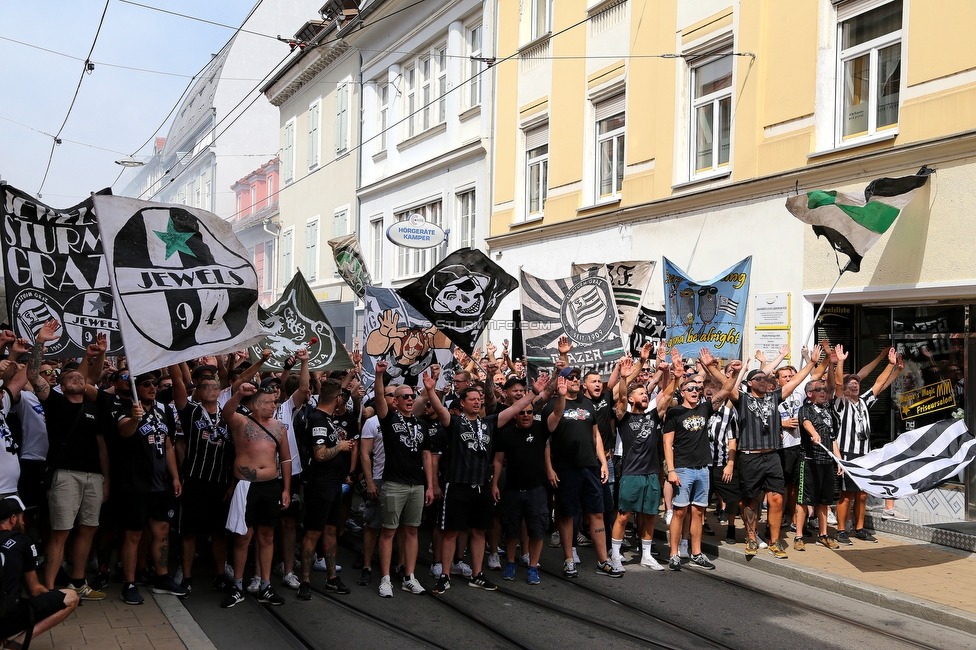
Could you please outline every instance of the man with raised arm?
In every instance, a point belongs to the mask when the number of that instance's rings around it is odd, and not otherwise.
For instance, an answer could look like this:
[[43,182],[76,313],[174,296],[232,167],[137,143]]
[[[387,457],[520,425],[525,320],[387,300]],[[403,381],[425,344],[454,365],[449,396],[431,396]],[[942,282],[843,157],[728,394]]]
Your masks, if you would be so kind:
[[[282,510],[289,506],[291,491],[291,454],[284,426],[274,418],[276,406],[274,392],[267,389],[259,389],[249,382],[241,385],[222,409],[222,415],[230,426],[235,448],[234,476],[237,481],[227,521],[227,529],[236,535],[233,540],[234,585],[226,598],[221,603],[221,607],[229,608],[243,601],[242,585],[248,545],[256,526],[257,532],[257,566],[260,577],[258,601],[275,605],[284,605],[284,599],[273,591],[270,582],[271,566],[274,549],[274,531]],[[252,397],[247,416],[237,411],[238,407],[243,397]],[[282,465],[282,481],[279,481],[278,459]]]

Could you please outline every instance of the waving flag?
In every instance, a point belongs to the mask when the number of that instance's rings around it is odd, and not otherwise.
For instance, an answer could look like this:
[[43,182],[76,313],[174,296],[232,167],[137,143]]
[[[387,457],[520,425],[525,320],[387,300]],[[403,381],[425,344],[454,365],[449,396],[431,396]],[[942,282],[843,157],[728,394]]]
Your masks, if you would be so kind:
[[934,170],[924,166],[915,175],[897,178],[882,178],[872,181],[861,194],[818,190],[788,198],[786,204],[787,209],[800,220],[811,225],[818,237],[826,237],[834,249],[847,255],[850,259],[847,270],[858,272],[863,255],[890,227],[903,209],[913,198],[917,190],[925,184]]
[[397,291],[409,304],[429,320],[456,345],[471,354],[477,341],[495,312],[501,300],[518,286],[518,282],[479,250],[465,248],[453,252],[422,277]]
[[861,489],[869,494],[886,499],[898,499],[936,488],[956,476],[976,458],[976,440],[962,420],[946,419],[927,426],[900,434],[896,440],[861,457],[848,461],[837,459],[844,471]]
[[[654,261],[622,261],[605,264],[613,289],[613,296],[621,323],[622,334],[628,335],[632,333],[640,310],[643,297],[654,267]],[[604,264],[594,263],[579,264],[573,263],[572,268],[572,275],[580,275]]]
[[352,234],[327,240],[332,250],[338,273],[360,299],[365,298],[365,288],[373,283],[368,270],[356,235]]
[[234,234],[229,223],[206,211],[185,206],[154,203],[124,197],[95,196],[95,208],[120,326],[130,370],[137,374],[197,357],[243,349],[265,337],[257,315],[257,275],[246,251]]

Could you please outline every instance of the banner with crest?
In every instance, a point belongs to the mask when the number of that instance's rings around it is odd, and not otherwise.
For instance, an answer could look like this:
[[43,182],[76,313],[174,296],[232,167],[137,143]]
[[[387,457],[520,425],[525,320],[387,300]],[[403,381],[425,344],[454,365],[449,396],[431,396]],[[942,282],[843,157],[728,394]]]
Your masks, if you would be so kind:
[[687,274],[664,257],[664,291],[666,299],[667,341],[668,348],[677,347],[683,356],[697,358],[702,347],[707,347],[716,358],[729,359],[740,359],[751,275],[751,255],[710,280],[698,283],[690,279]]
[[611,284],[605,265],[601,265],[585,273],[557,280],[544,280],[521,271],[521,313],[523,322],[525,353],[530,372],[534,376],[541,370],[551,371],[559,357],[557,341],[565,333],[573,347],[569,355],[570,365],[598,371],[607,380],[617,359],[624,353],[626,344],[622,336]]
[[[630,335],[633,331],[641,306],[645,292],[654,268],[654,261],[619,261],[605,264],[613,289],[615,303],[621,323],[622,334]],[[603,263],[587,263],[581,264],[573,263],[572,268],[572,275],[580,275],[597,267]]]
[[336,332],[328,321],[303,275],[299,269],[284,290],[280,298],[266,310],[259,308],[259,320],[268,333],[267,337],[248,348],[251,363],[257,362],[263,349],[270,349],[273,355],[262,367],[262,371],[281,371],[286,360],[302,347],[307,347],[309,354],[309,369],[317,371],[346,369],[353,367],[352,361]]

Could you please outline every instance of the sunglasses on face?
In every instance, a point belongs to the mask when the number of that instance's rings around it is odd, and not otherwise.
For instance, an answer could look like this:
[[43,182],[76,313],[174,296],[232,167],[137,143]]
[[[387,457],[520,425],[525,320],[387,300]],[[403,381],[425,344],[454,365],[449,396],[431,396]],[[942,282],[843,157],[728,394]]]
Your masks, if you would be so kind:
[[826,388],[822,387],[818,387],[820,388],[813,388],[809,389],[809,392],[813,393],[820,392],[826,392]]
[[119,380],[123,381],[128,382],[130,378],[129,374],[126,373],[119,376]]
[[46,370],[42,370],[41,369],[40,374],[46,376],[52,376],[52,375],[56,376],[58,375],[58,371],[54,369],[48,369]]
[[682,392],[699,392],[702,390],[700,386],[688,386],[683,389],[682,388]]
[[265,394],[272,394],[276,392],[276,388],[272,387],[268,386],[270,387],[262,387],[258,388],[258,392]]
[[415,395],[411,393],[412,394],[402,394],[398,396],[396,396],[400,399],[408,400],[406,399],[413,400],[415,397]]
[[534,414],[532,409],[527,409],[529,410],[523,410],[518,413],[518,415],[530,415]]
[[157,380],[146,380],[144,381],[139,383],[138,386],[144,388],[155,387],[158,385],[156,381]]

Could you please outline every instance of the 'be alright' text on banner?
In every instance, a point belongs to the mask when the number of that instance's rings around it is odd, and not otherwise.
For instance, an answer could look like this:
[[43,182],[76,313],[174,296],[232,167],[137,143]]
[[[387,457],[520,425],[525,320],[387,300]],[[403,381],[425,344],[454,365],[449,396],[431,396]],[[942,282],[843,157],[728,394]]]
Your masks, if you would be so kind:
[[697,357],[701,347],[708,348],[717,358],[734,359],[740,358],[751,272],[751,255],[707,282],[696,282],[668,259],[664,258],[664,290],[666,298],[667,340],[668,347],[677,347],[683,356]]

